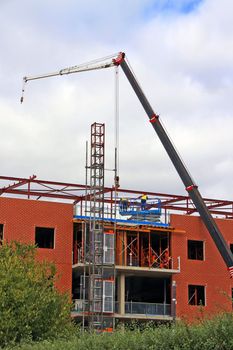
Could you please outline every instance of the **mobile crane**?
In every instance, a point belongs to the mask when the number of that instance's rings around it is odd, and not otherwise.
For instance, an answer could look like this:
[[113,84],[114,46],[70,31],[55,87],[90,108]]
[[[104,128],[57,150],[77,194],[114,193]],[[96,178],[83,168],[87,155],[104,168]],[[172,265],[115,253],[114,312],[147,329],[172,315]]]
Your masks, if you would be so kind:
[[[125,53],[121,52],[119,54],[106,57],[100,60],[97,60],[84,64],[63,69],[59,71],[51,73],[23,78],[25,85],[28,81],[57,76],[64,75],[86,71],[113,67],[116,66],[120,66],[136,94],[146,113],[152,126],[157,134],[166,151],[178,173],[183,183],[199,214],[214,242],[228,269],[231,277],[233,277],[233,257],[232,253],[213,218],[210,213],[196,185],[176,150],[161,123],[159,115],[155,113],[140,86],[126,59]],[[21,104],[23,101],[23,95],[22,93]],[[23,88],[23,94],[24,92],[24,86]]]

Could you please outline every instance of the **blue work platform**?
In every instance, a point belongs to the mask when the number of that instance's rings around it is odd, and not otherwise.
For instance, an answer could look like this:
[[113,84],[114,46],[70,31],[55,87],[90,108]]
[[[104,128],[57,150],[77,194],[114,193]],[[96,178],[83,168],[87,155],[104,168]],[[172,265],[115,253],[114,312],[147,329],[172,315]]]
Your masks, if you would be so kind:
[[[169,227],[169,224],[163,223],[158,221],[152,222],[154,221],[140,220],[128,220],[112,218],[108,218],[104,217],[106,218],[95,218],[95,220],[101,220],[105,222],[110,222],[114,223],[115,222],[120,224],[135,225],[146,225],[156,227],[161,227],[165,228]],[[74,215],[73,219],[86,220],[90,220],[90,216]]]

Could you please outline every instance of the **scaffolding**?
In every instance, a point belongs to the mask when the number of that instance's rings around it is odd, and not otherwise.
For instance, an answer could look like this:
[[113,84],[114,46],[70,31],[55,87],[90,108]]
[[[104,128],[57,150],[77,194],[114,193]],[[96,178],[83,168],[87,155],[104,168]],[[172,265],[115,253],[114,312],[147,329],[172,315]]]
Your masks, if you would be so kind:
[[105,129],[104,124],[95,123],[91,125],[91,143],[90,166],[90,209],[89,232],[89,241],[88,272],[89,276],[88,295],[89,317],[89,327],[93,330],[101,330],[103,323],[103,254],[103,236],[104,230],[103,226],[104,208],[104,153]]
[[84,227],[82,225],[82,237],[84,252],[79,255],[84,264],[84,273],[80,280],[80,294],[82,302],[83,316],[83,327],[87,326],[92,331],[101,331],[112,330],[114,325],[114,313],[115,275],[114,271],[115,259],[115,245],[114,230],[104,230],[104,177],[105,155],[105,125],[98,123],[92,123],[91,128],[90,166],[85,168],[90,170],[90,191],[88,197],[86,194],[85,211],[87,218]]

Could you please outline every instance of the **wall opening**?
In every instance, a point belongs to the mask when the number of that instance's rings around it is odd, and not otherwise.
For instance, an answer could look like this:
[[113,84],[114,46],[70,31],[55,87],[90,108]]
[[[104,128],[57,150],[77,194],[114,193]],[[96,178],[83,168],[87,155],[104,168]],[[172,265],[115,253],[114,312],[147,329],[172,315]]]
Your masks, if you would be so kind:
[[230,249],[233,255],[233,243],[230,244]]
[[83,247],[84,247],[83,237],[85,226],[80,223],[74,223],[73,230],[73,264],[82,263],[83,261],[84,255],[84,251]]
[[170,288],[171,288],[170,283],[170,278],[161,279],[163,278],[139,277],[133,276],[131,277],[126,277],[125,282],[125,300],[128,301],[147,303],[166,303],[170,304],[171,295]]
[[39,249],[40,248],[54,249],[54,228],[40,227],[36,227],[35,230],[35,243]]
[[188,259],[197,260],[204,260],[204,246],[203,241],[192,240],[188,240]]
[[134,266],[144,267],[161,268],[171,268],[170,243],[170,233],[163,233],[156,231],[150,231],[152,232],[144,231],[126,231],[124,232],[117,232],[116,246],[117,254],[117,264],[121,265]]
[[162,278],[142,277],[138,277],[135,276],[131,277],[126,277],[125,292],[125,314],[161,315],[171,315],[171,287],[169,278]]
[[2,242],[4,237],[3,236],[4,225],[2,224],[0,224],[0,245],[1,243]]
[[188,288],[188,304],[191,305],[200,305],[204,306],[206,305],[205,298],[205,288],[204,286],[194,285],[189,285]]
[[233,287],[231,290],[231,294],[232,306],[232,311],[233,309]]

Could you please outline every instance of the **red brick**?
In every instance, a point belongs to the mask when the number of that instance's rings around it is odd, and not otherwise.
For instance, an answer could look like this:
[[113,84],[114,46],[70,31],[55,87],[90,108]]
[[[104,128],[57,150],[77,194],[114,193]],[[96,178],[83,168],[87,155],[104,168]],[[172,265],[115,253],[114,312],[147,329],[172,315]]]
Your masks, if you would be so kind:
[[24,243],[35,243],[35,226],[55,228],[55,245],[54,249],[50,249],[38,248],[38,259],[54,262],[57,268],[58,279],[57,284],[58,289],[62,291],[68,291],[71,295],[72,285],[72,238],[73,226],[72,222],[73,210],[73,204],[68,204],[33,200],[9,198],[0,198],[0,223],[4,225],[4,239],[7,241],[20,241]]
[[[199,217],[192,217],[184,215],[171,215],[171,226],[179,229],[186,230],[185,234],[179,233],[173,234],[171,242],[172,255],[176,258],[180,255],[181,261],[181,270],[180,274],[175,275],[173,279],[177,282],[177,316],[183,318],[194,321],[196,317],[212,315],[224,311],[232,311],[231,291],[233,287],[233,284],[226,266],[209,233]],[[198,306],[188,305],[188,284],[197,285],[201,285],[206,286],[206,305],[202,309]],[[190,240],[199,240],[204,241],[204,246],[205,256],[204,261],[194,260],[187,259],[187,241]],[[215,220],[228,244],[233,242],[233,238],[232,234],[233,228],[233,220],[217,219]]]

